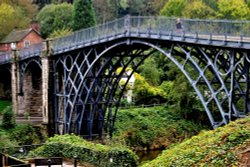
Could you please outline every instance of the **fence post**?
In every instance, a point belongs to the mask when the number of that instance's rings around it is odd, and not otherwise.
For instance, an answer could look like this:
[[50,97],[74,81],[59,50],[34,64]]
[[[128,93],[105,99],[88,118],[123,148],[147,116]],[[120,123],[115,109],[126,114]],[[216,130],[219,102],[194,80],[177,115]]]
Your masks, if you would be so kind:
[[127,15],[125,18],[124,22],[125,34],[126,35],[128,35],[130,32],[130,15]]
[[48,159],[48,167],[51,167],[51,159]]
[[74,167],[77,167],[77,156],[74,156]]

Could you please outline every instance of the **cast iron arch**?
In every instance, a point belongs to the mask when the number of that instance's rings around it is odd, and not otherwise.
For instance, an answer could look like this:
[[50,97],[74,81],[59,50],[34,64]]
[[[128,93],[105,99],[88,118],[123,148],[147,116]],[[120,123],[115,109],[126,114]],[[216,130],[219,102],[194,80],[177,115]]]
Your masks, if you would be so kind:
[[[69,74],[65,74],[64,84],[66,85],[70,83],[70,88],[67,95],[64,94],[65,109],[63,133],[69,133],[74,132],[80,134],[82,126],[84,114],[88,110],[94,110],[88,114],[87,119],[88,123],[84,125],[89,127],[87,128],[88,134],[92,138],[92,131],[94,115],[98,109],[98,106],[104,104],[104,113],[107,115],[107,119],[108,125],[104,125],[112,135],[115,120],[117,111],[121,97],[124,91],[129,79],[132,75],[134,71],[129,75],[124,87],[120,88],[119,83],[123,73],[129,65],[133,64],[138,57],[141,57],[139,61],[135,66],[136,68],[149,56],[157,50],[166,56],[180,69],[194,89],[202,104],[208,116],[210,122],[214,128],[223,124],[227,124],[231,119],[232,114],[239,115],[237,109],[229,104],[232,100],[232,92],[231,87],[228,87],[221,76],[218,64],[221,66],[221,61],[217,64],[215,57],[217,57],[223,50],[230,52],[230,56],[234,56],[231,49],[219,48],[214,54],[208,46],[202,46],[180,43],[158,43],[146,40],[130,39],[126,39],[117,43],[105,46],[103,50],[95,48],[80,50],[75,57],[69,54],[58,59],[55,66],[55,70],[59,62],[63,64],[64,68],[67,66],[66,57],[69,57],[72,66],[66,70]],[[114,49],[117,55],[117,50],[125,48],[131,48],[130,60],[124,63],[125,59],[118,56],[107,56],[107,54],[111,54]],[[211,103],[215,103],[219,112],[220,117],[219,120],[215,120],[214,116],[209,108]],[[136,52],[141,52],[152,50],[154,51],[147,55],[138,54],[137,56],[132,55]],[[116,75],[117,64],[120,64],[123,68],[120,75]],[[229,69],[223,69],[223,71],[228,71],[226,72],[232,74],[232,67],[235,68],[236,64],[232,64]],[[201,82],[206,85],[206,93],[202,92],[203,88],[198,86]],[[106,79],[102,79],[101,75],[105,74],[107,70],[111,73]],[[76,66],[75,74],[80,77],[70,78],[72,71]],[[187,70],[187,66],[197,73],[195,77]],[[115,99],[115,93],[118,89],[121,89],[117,99]],[[77,65],[77,59],[82,56],[83,57],[81,63]],[[101,97],[105,97],[106,92],[108,95],[106,101],[102,102]],[[95,91],[93,90],[97,90],[97,94],[94,100],[92,95]],[[77,105],[81,106],[81,111],[75,111]],[[74,112],[78,114],[72,121]],[[116,106],[112,115],[112,106]],[[210,76],[206,76],[207,73],[212,74],[212,79]],[[212,86],[214,81],[218,86]],[[105,82],[98,86],[98,82]],[[86,98],[81,96],[86,93]],[[116,61],[113,65],[111,61]],[[205,97],[207,93],[210,97]],[[72,129],[72,124],[74,124],[74,129]],[[211,55],[207,55],[209,51]],[[105,113],[108,109],[108,114]],[[57,123],[59,121],[55,118]],[[92,81],[86,81],[92,79]]]

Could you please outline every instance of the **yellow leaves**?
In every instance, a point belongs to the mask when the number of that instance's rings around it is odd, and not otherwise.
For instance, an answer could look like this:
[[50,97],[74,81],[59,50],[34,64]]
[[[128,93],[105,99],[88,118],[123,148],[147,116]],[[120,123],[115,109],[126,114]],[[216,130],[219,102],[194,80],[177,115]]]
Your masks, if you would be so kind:
[[28,20],[25,18],[20,10],[20,9],[17,8],[17,9],[8,4],[4,3],[0,4],[0,40],[8,34],[15,28],[22,28],[27,26],[28,24]]
[[244,0],[218,0],[218,8],[219,10],[218,15],[220,18],[233,19],[238,19],[236,20],[243,19],[249,19],[250,10],[249,9],[247,5]]

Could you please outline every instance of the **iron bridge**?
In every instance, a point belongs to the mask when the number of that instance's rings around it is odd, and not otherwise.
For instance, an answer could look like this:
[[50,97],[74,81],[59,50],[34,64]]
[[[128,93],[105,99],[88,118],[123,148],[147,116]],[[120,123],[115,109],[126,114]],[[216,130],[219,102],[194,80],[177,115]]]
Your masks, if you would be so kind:
[[[234,118],[244,117],[250,111],[249,90],[250,34],[250,21],[208,20],[180,19],[184,29],[176,30],[176,21],[174,18],[160,17],[138,17],[128,16],[110,22],[86,29],[75,32],[71,35],[46,41],[45,45],[39,44],[19,51],[20,68],[25,69],[28,61],[34,61],[41,66],[41,55],[48,57],[50,64],[50,86],[53,91],[50,95],[50,99],[53,100],[51,109],[55,132],[60,134],[69,133],[75,133],[81,135],[88,135],[90,138],[96,134],[100,136],[105,132],[111,136],[114,129],[114,124],[117,116],[117,112],[121,99],[129,80],[133,74],[146,58],[157,55],[153,53],[159,52],[164,55],[181,70],[195,91],[202,104],[210,122],[213,128],[226,124]],[[0,64],[8,64],[11,60],[11,54],[7,53],[0,56]],[[121,86],[119,83],[122,78],[127,78],[125,85]],[[133,70],[131,74],[126,74],[127,67],[132,67]],[[117,68],[121,68],[121,72],[117,72]]]

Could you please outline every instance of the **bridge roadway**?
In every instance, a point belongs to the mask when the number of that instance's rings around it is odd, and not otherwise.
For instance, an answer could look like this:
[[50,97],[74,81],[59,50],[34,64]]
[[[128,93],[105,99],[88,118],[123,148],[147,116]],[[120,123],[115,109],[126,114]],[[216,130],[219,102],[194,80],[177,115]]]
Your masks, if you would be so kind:
[[[59,38],[49,39],[41,43],[16,51],[6,52],[0,56],[0,68],[7,64],[11,72],[12,98],[14,111],[18,113],[22,105],[27,103],[32,104],[41,104],[37,107],[31,106],[38,110],[34,116],[42,115],[44,123],[50,124],[49,128],[56,133],[76,133],[82,135],[87,135],[91,138],[95,134],[101,136],[103,129],[112,136],[118,108],[127,83],[135,71],[147,57],[157,52],[163,54],[180,69],[194,89],[206,112],[213,128],[226,124],[234,117],[242,117],[250,112],[250,42],[250,21],[208,20],[181,19],[182,30],[176,29],[176,18],[158,17],[127,16],[101,25],[77,31],[70,35]],[[34,86],[29,98],[26,91],[38,82],[42,80],[42,89],[38,91],[39,86]],[[24,81],[28,70],[32,77],[38,76],[38,78]],[[119,86],[120,78],[128,78],[124,86]],[[133,66],[132,74],[126,74],[126,68]],[[38,101],[34,100],[35,93],[42,96]],[[122,68],[121,72],[117,73],[117,68]],[[32,81],[31,87],[26,84]]]

